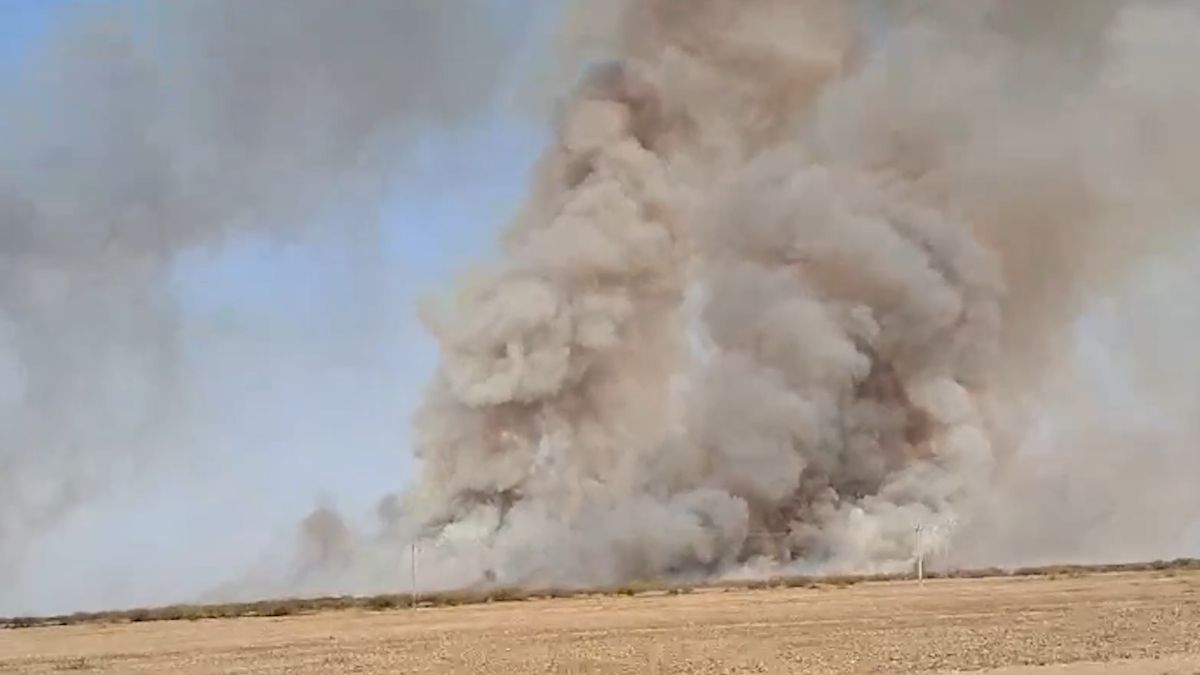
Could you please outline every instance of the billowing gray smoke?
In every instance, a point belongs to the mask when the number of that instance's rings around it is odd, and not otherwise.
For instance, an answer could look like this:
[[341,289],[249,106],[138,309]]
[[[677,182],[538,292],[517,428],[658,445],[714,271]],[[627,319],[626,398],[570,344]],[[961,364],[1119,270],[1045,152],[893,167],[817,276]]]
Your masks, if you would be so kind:
[[14,580],[4,570],[19,562],[24,546],[80,503],[105,490],[150,457],[193,450],[185,422],[189,391],[169,284],[171,267],[182,252],[250,232],[294,236],[313,220],[312,212],[332,199],[373,197],[399,146],[423,125],[462,121],[483,102],[505,70],[512,41],[485,1],[426,2],[358,1],[351,9],[337,0],[109,2],[71,17],[71,24],[53,34],[45,51],[29,58],[20,83],[3,95],[0,152],[0,592]]
[[[405,501],[407,535],[422,539],[426,583],[596,584],[649,576],[720,574],[763,559],[813,568],[890,569],[911,560],[917,525],[953,563],[1045,557],[1098,557],[1161,554],[1200,504],[1186,484],[1198,473],[1195,435],[1165,455],[1134,439],[1113,454],[1073,426],[1095,409],[1054,406],[1044,395],[1070,376],[1071,327],[1093,297],[1116,290],[1149,257],[1196,228],[1200,90],[1186,73],[1196,56],[1200,11],[1185,2],[1004,2],[864,3],[794,0],[646,0],[627,4],[617,21],[608,62],[590,67],[568,104],[498,266],[472,274],[452,300],[429,314],[445,358],[417,420],[422,476]],[[1057,415],[1060,450],[1050,458],[1025,453],[1034,424]],[[1078,528],[1078,510],[1101,498],[1121,505],[1087,516],[1090,528]],[[1171,523],[1128,545],[1137,523],[1147,516]],[[1062,483],[1073,486],[1073,505],[1054,500]],[[1141,497],[1148,490],[1174,497],[1150,502]],[[1117,470],[1114,458],[1141,470]]]

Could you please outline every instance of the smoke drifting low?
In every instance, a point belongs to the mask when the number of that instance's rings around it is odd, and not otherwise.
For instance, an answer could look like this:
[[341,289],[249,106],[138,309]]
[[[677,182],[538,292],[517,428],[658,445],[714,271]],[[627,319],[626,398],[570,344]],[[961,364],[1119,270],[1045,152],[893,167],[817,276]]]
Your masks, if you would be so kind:
[[[1052,399],[1086,386],[1072,364],[1073,328],[1091,300],[1117,292],[1149,259],[1195,233],[1199,91],[1187,76],[1200,12],[1185,3],[1115,2],[1038,2],[888,3],[864,20],[864,4],[792,0],[630,2],[617,22],[610,62],[590,68],[560,116],[557,137],[536,175],[527,206],[507,235],[503,261],[472,275],[428,321],[442,348],[443,362],[417,420],[421,480],[406,496],[402,527],[422,541],[426,583],[602,584],[644,577],[734,574],[745,565],[886,571],[910,564],[918,524],[945,564],[1160,555],[1178,550],[1180,531],[1197,517],[1195,434],[1151,428],[1118,435],[1087,420],[1101,412],[1079,396],[1071,406]],[[1037,454],[1033,429],[1052,426],[1054,448]]]
[[[243,235],[302,237],[318,208],[352,197],[360,202],[380,197],[385,174],[414,132],[432,125],[455,124],[471,117],[504,74],[515,35],[484,1],[402,2],[367,0],[348,6],[335,0],[107,2],[73,14],[21,68],[21,81],[3,95],[0,150],[0,597],[13,585],[27,545],[88,499],[105,493],[137,467],[167,455],[207,451],[193,443],[194,425],[207,423],[189,412],[193,390],[180,348],[185,339],[170,287],[172,267],[183,253],[201,248],[215,249]],[[345,223],[346,228],[368,228],[371,223]]]

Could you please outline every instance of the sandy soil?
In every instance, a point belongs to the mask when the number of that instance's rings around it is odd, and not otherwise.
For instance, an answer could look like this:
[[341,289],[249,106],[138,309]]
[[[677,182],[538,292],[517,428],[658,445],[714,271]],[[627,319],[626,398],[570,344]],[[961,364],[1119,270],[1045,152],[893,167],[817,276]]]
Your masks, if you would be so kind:
[[308,616],[59,627],[0,631],[0,673],[210,674],[455,673],[932,673],[981,671],[1001,675],[1200,675],[1200,572],[1160,572],[1059,578],[1018,578],[862,584],[848,588],[730,591],[711,590],[676,596],[590,597],[376,613],[344,612]]

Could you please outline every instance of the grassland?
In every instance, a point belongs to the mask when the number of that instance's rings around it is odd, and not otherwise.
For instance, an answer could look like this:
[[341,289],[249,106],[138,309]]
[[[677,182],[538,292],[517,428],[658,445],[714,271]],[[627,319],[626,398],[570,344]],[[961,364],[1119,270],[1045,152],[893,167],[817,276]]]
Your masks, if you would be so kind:
[[[144,622],[264,617],[278,617],[351,610],[386,611],[404,608],[425,608],[562,598],[598,596],[631,596],[656,593],[681,594],[704,590],[757,590],[791,588],[844,587],[863,583],[895,582],[910,579],[911,575],[839,575],[835,576],[787,576],[741,581],[723,581],[705,584],[682,585],[656,581],[643,581],[616,587],[595,589],[529,589],[508,587],[424,594],[416,597],[409,594],[274,599],[240,603],[206,604],[181,604],[158,607],[96,612],[81,612],[63,615],[0,618],[0,630],[86,624],[140,623]],[[1054,565],[1012,569],[990,568],[931,572],[925,577],[931,580],[1018,577],[1053,577],[1140,572],[1200,571],[1200,559],[1182,558],[1177,560],[1097,565]]]
[[232,673],[320,675],[339,673],[571,673],[725,673],[920,673],[983,672],[997,675],[1200,674],[1200,563],[1180,561],[1104,568],[1061,567],[959,574],[925,582],[859,577],[778,580],[719,587],[664,589],[642,586],[556,597],[497,591],[490,596],[461,594],[426,599],[415,612],[406,597],[283,601],[202,608],[171,608],[82,617],[0,632],[0,673],[57,673],[211,675]]

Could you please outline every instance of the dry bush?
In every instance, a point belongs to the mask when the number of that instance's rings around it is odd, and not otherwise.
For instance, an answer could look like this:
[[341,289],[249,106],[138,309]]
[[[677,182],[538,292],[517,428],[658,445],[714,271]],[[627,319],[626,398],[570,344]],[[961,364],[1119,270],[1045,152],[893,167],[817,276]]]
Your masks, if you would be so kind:
[[930,576],[933,578],[952,578],[971,579],[1001,577],[1008,576],[1009,572],[1000,568],[992,567],[988,568],[965,570],[954,570],[943,572],[938,572]]
[[602,595],[634,596],[648,593],[668,591],[671,586],[666,581],[644,580],[640,580],[624,584],[605,588],[598,591]]
[[485,602],[504,602],[523,601],[531,599],[534,595],[531,591],[518,587],[505,587],[491,590],[485,596]]
[[559,599],[575,597],[585,592],[576,589],[558,588],[546,588],[539,589],[532,594],[530,598],[539,599]]
[[365,599],[365,608],[375,611],[383,611],[408,607],[413,606],[413,597],[408,594],[388,594],[375,596]]
[[[405,609],[413,606],[414,598],[408,594],[386,594],[368,597],[334,596],[300,599],[277,599],[254,602],[201,605],[178,604],[162,607],[38,617],[0,618],[0,628],[17,629],[80,624],[216,619],[240,617],[279,617],[308,613],[354,609],[385,611]],[[647,580],[601,589],[499,587],[490,589],[470,589],[421,595],[416,598],[419,607],[440,607],[491,602],[513,602],[537,599],[566,598],[584,595],[634,596],[651,593],[684,594],[700,589],[739,590],[765,590],[785,588],[847,588],[863,582],[885,582],[912,579],[914,574],[802,576],[692,584]],[[1181,558],[1168,561],[1088,565],[1055,565],[1024,567],[1009,571],[998,568],[935,571],[926,575],[929,579],[980,578],[1016,576],[1038,576],[1054,578],[1070,578],[1099,573],[1200,571],[1200,559]]]
[[816,578],[808,576],[790,576],[785,577],[780,580],[782,586],[790,588],[817,588]]

